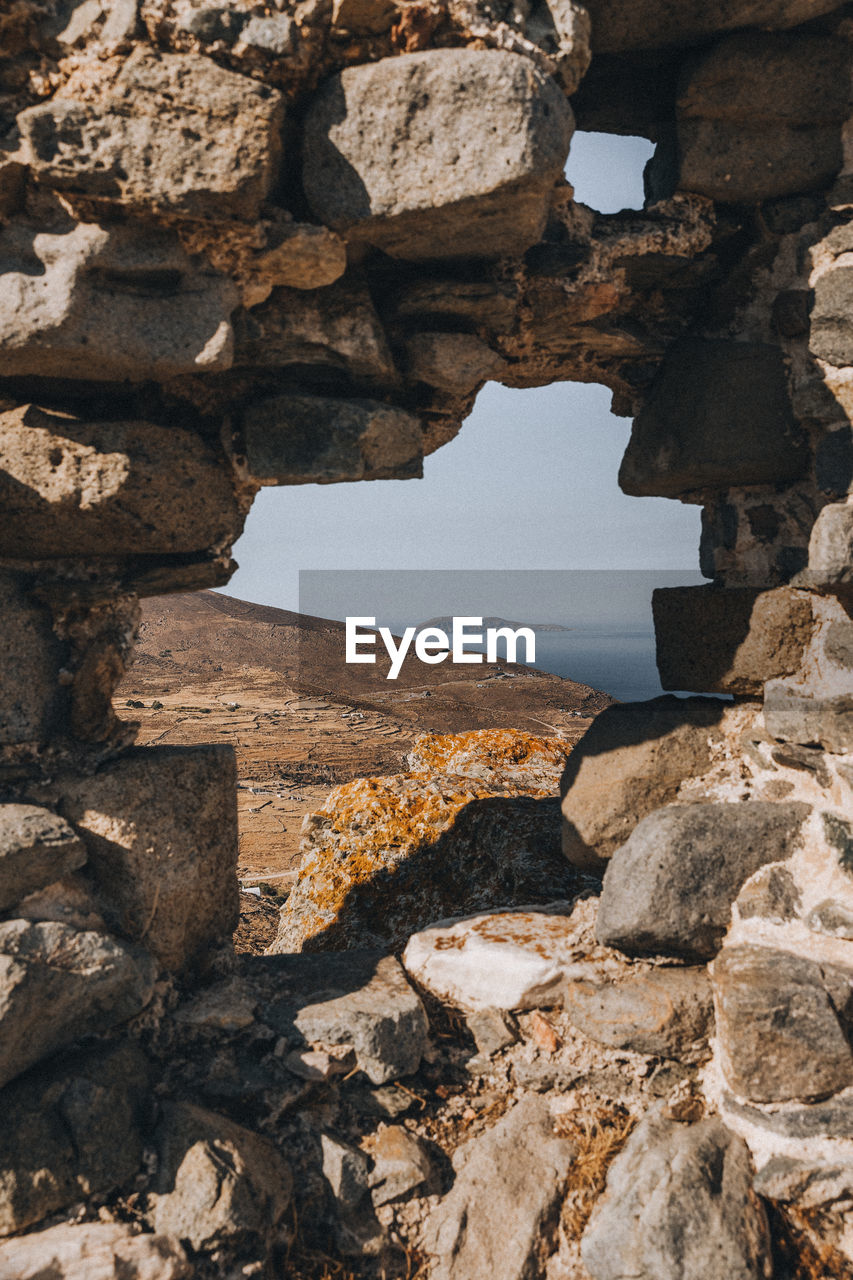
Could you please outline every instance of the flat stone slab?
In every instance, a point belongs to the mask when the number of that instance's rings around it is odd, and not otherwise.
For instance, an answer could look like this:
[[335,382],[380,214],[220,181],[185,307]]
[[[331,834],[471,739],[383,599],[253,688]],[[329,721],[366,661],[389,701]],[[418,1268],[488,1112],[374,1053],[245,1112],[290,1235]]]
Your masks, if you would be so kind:
[[43,1231],[12,1239],[0,1244],[0,1275],[18,1280],[43,1280],[48,1276],[53,1280],[106,1280],[119,1275],[125,1280],[188,1280],[194,1272],[179,1240],[173,1236],[146,1233],[136,1234],[125,1224],[89,1222],[78,1225],[59,1224]]
[[80,868],[87,861],[85,846],[66,821],[49,810],[34,805],[0,804],[0,911],[6,911],[24,897]]
[[562,913],[532,909],[513,912],[484,914],[455,921],[440,922],[412,936],[403,952],[403,963],[412,977],[437,997],[469,1012],[489,1009],[518,1010],[561,1004],[564,986],[571,978],[587,978],[591,970],[581,940],[584,933],[577,919],[572,919],[570,903],[560,904]]

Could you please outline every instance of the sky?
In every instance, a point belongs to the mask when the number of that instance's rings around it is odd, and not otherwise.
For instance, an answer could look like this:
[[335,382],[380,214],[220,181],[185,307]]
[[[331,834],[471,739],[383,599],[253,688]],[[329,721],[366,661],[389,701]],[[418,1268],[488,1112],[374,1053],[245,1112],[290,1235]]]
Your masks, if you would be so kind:
[[[462,569],[515,570],[616,569],[698,569],[699,509],[666,499],[626,497],[618,490],[617,475],[632,423],[609,413],[610,391],[602,386],[568,383],[518,391],[491,382],[484,387],[457,437],[424,460],[424,479],[261,489],[233,554],[240,567],[224,590],[240,599],[297,610],[299,570]],[[574,137],[566,172],[577,199],[603,212],[642,207],[642,169],[653,148],[643,139],[580,133]]]

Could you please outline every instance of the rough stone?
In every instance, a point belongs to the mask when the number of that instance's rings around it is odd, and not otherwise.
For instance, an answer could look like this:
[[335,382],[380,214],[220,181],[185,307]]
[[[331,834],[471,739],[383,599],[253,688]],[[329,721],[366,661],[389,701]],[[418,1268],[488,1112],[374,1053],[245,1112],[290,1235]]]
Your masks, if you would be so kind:
[[425,1145],[419,1138],[398,1125],[382,1125],[367,1141],[365,1147],[374,1162],[369,1177],[373,1205],[377,1207],[401,1198],[428,1183],[433,1171],[432,1162]]
[[853,500],[845,503],[834,503],[823,508],[815,521],[810,538],[808,567],[810,580],[822,585],[853,584]]
[[375,1085],[416,1072],[427,1045],[428,1023],[421,1001],[408,983],[400,964],[391,956],[352,951],[344,954],[312,955],[278,955],[252,959],[251,980],[260,984],[258,1019],[291,1044],[351,1045],[358,1066]]
[[853,694],[824,695],[794,683],[783,680],[771,680],[765,687],[764,719],[768,732],[777,740],[806,745],[819,745],[830,753],[845,754],[853,750]]
[[368,1160],[361,1150],[346,1143],[341,1142],[327,1134],[321,1134],[321,1141],[323,1174],[339,1206],[345,1211],[355,1210],[363,1200],[369,1189]]
[[327,228],[309,223],[273,223],[268,233],[265,248],[252,259],[252,268],[268,285],[310,290],[330,285],[344,274],[347,264],[346,246],[343,239]]
[[48,810],[31,805],[3,804],[0,808],[0,911],[6,911],[27,895],[50,884],[82,866],[86,860],[86,848],[65,821]]
[[288,1166],[270,1141],[224,1117],[188,1103],[166,1103],[156,1135],[160,1161],[151,1217],[155,1231],[188,1241],[194,1249],[227,1247],[241,1250],[268,1249],[291,1198],[292,1177]]
[[754,1102],[819,1101],[853,1083],[853,1055],[846,1031],[851,1009],[852,972],[768,947],[739,946],[724,949],[712,965],[721,1065],[727,1084],[738,1095]]
[[453,1187],[430,1215],[424,1242],[426,1252],[435,1258],[434,1280],[522,1280],[542,1271],[546,1259],[555,1249],[560,1206],[575,1151],[571,1143],[554,1135],[547,1104],[541,1098],[528,1098],[520,1102],[491,1129],[460,1147],[453,1162],[458,1172]]
[[646,0],[638,4],[636,0],[587,0],[593,31],[593,49],[597,52],[624,52],[637,49],[665,48],[697,44],[718,33],[741,27],[753,27],[783,29],[797,26],[835,8],[835,0],[744,0]]
[[681,783],[704,774],[711,764],[714,749],[723,745],[729,711],[717,700],[668,696],[644,702],[615,704],[599,714],[571,754],[561,781],[563,823],[562,850],[570,862],[583,870],[602,871],[615,850],[624,843],[639,820],[661,806],[675,800]]
[[736,803],[702,803],[666,806],[643,819],[623,846],[614,855],[605,874],[595,934],[601,943],[631,953],[671,954],[702,961],[716,954],[730,921],[731,907],[746,879],[768,862],[783,861],[796,849],[809,807],[803,804],[747,801]]
[[0,231],[0,259],[8,266],[0,277],[8,302],[0,315],[0,376],[36,375],[88,380],[124,380],[167,379],[184,374],[216,372],[230,368],[234,345],[231,314],[240,297],[235,284],[188,257],[174,232],[146,225],[82,223],[56,229],[14,223]]
[[139,948],[93,932],[79,932],[57,922],[39,923],[14,920],[0,924],[0,1024],[2,1031],[0,1058],[0,1087],[42,1058],[88,1034],[101,1032],[136,1015],[151,998],[156,971],[154,960]]
[[639,1053],[694,1062],[709,1056],[708,1039],[713,1030],[713,1009],[710,983],[705,968],[668,969],[658,968],[648,973],[636,975],[615,983],[571,982],[566,986],[563,1002],[565,1010],[573,1024],[596,1042],[611,1048],[626,1049]]
[[413,772],[439,773],[480,779],[509,789],[520,788],[544,793],[556,791],[568,759],[573,748],[561,739],[539,737],[521,730],[503,729],[485,729],[453,734],[424,734],[417,737],[407,759],[408,768]]
[[336,949],[367,946],[402,949],[411,933],[441,919],[485,909],[549,901],[576,893],[588,883],[564,860],[559,847],[560,815],[557,800],[478,779],[435,773],[413,773],[389,777],[361,779],[335,787],[319,810],[304,820],[299,875],[283,909],[274,951]]
[[403,258],[440,258],[468,255],[480,256],[522,251],[538,239],[545,223],[550,192],[564,165],[573,128],[572,112],[558,86],[526,59],[504,51],[465,49],[433,50],[346,69],[327,83],[313,102],[305,124],[304,187],[313,212],[332,228]]
[[29,163],[41,183],[72,197],[84,197],[138,213],[161,213],[225,221],[231,218],[254,220],[276,177],[280,161],[283,107],[278,91],[216,65],[212,60],[193,54],[165,54],[137,45],[100,101],[75,101],[59,96],[18,116]]
[[658,377],[633,425],[631,439],[620,468],[619,483],[623,492],[636,496],[682,497],[697,491],[719,490],[739,486],[791,482],[802,475],[808,460],[802,431],[796,426],[787,391],[782,349],[759,343],[687,338],[675,343],[667,352]]
[[216,948],[232,935],[238,913],[236,779],[233,748],[224,746],[139,748],[105,765],[93,776],[62,779],[58,785],[62,811],[84,840],[108,920],[125,936],[142,941],[166,969],[175,971],[206,966]]
[[853,301],[853,266],[846,260],[824,272],[815,280],[809,343],[810,351],[819,358],[835,366],[848,366],[853,364],[853,323],[851,319],[851,305]]
[[243,526],[229,467],[193,432],[141,422],[90,422],[28,406],[0,415],[0,500],[8,517],[0,537],[0,554],[10,557],[41,558],[102,555],[106,546],[113,555],[184,553],[230,544]]
[[3,1090],[5,1120],[0,1136],[0,1236],[18,1232],[82,1198],[111,1191],[129,1181],[141,1167],[143,1152],[143,1128],[147,1107],[148,1063],[137,1046],[127,1043],[111,1051],[58,1056],[50,1066],[29,1071]]
[[769,1232],[765,1210],[752,1189],[752,1170],[747,1146],[717,1119],[707,1119],[692,1125],[680,1124],[653,1113],[641,1121],[609,1169],[605,1194],[597,1204],[582,1240],[582,1261],[595,1280],[620,1280],[629,1274],[633,1280],[709,1280],[713,1275],[733,1280],[770,1280],[772,1273]]
[[465,1021],[474,1039],[479,1053],[484,1056],[489,1057],[516,1042],[518,1038],[517,1030],[513,1020],[505,1011],[489,1007],[469,1014]]
[[335,483],[345,481],[412,478],[422,476],[423,438],[418,418],[396,407],[372,400],[345,400],[314,396],[288,395],[254,402],[243,417],[246,463],[253,479],[263,484]]
[[720,588],[713,585],[655,589],[652,600],[656,636],[658,669],[663,687],[669,690],[690,690],[747,696],[761,693],[766,681],[793,674],[799,668],[812,631],[812,609],[808,594],[783,587],[767,591],[754,588]]
[[438,998],[466,1011],[523,1010],[561,1003],[563,990],[568,980],[588,978],[588,966],[577,958],[582,954],[580,928],[567,903],[548,913],[531,910],[487,914],[436,924],[410,937],[403,954],[403,964],[414,979]]
[[806,918],[807,927],[816,932],[848,940],[853,940],[853,910],[846,904],[831,900],[823,900],[813,907]]
[[62,647],[54,632],[49,611],[32,597],[29,588],[31,580],[21,575],[0,572],[0,603],[4,624],[0,632],[0,747],[14,744],[43,743],[59,728],[62,699],[58,678],[63,659]]
[[273,290],[266,302],[236,316],[235,365],[263,369],[293,366],[310,368],[314,366],[343,371],[355,379],[366,380],[380,385],[393,384],[397,376],[385,334],[364,282],[357,277],[347,276],[324,288],[308,291],[279,288]]
[[842,165],[841,125],[849,113],[850,54],[842,41],[828,37],[747,32],[731,36],[715,45],[687,71],[681,83],[677,107],[680,172],[679,186],[725,202],[754,202],[811,190],[828,184]]
[[831,1165],[777,1156],[770,1159],[756,1175],[753,1185],[756,1192],[766,1199],[787,1202],[796,1202],[798,1206],[805,1208],[816,1208],[839,1201],[853,1199],[853,1167],[843,1164]]
[[795,881],[789,870],[783,866],[770,865],[761,869],[745,883],[736,900],[737,914],[741,920],[756,918],[783,922],[797,917],[801,904],[800,894]]
[[135,1234],[127,1224],[87,1222],[79,1225],[60,1224],[42,1231],[0,1243],[0,1277],[4,1280],[69,1280],[113,1280],[120,1275],[123,1280],[190,1280],[193,1270],[178,1238],[156,1234]]
[[491,377],[496,377],[504,365],[503,358],[474,334],[428,333],[413,334],[406,343],[408,374],[410,378],[454,395],[468,396]]

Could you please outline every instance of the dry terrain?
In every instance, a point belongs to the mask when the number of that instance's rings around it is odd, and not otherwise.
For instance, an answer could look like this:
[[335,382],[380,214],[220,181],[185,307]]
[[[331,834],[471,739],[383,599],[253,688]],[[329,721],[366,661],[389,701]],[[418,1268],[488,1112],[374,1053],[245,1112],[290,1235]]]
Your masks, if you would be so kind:
[[319,806],[332,786],[356,777],[400,772],[415,737],[424,732],[455,732],[479,728],[518,728],[575,742],[610,698],[572,681],[503,662],[471,668],[406,662],[397,681],[387,681],[388,659],[373,666],[344,664],[344,624],[239,601],[214,592],[153,598],[145,602],[136,661],[117,692],[116,707],[122,718],[140,721],[139,744],[230,741],[237,750],[239,784],[240,874],[243,884],[280,881],[285,889],[298,861],[299,832],[304,815]]

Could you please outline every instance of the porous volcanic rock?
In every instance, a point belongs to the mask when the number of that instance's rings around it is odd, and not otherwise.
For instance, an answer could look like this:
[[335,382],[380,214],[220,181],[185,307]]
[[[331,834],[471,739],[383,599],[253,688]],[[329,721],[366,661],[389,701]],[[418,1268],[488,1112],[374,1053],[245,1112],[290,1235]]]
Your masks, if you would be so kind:
[[[555,83],[525,59],[501,50],[446,49],[425,51],[344,70],[325,85],[313,103],[305,125],[304,185],[311,209],[327,225],[404,258],[479,256],[522,251],[538,239],[546,218],[548,196],[565,163],[573,128],[572,110]],[[490,104],[487,127],[482,115],[484,101]]]

